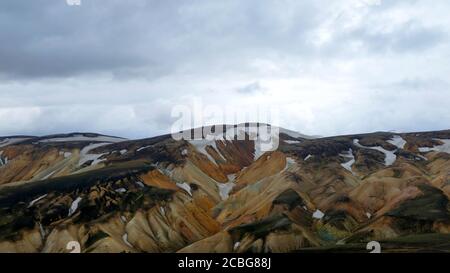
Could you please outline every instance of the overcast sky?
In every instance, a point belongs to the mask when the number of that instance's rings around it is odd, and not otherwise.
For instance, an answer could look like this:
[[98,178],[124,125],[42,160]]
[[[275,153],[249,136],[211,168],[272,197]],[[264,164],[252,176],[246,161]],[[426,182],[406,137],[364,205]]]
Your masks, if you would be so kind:
[[[278,109],[280,117],[278,125],[307,134],[323,136],[378,131],[412,131],[450,129],[450,0],[431,1],[409,0],[402,1],[366,0],[330,1],[320,0],[248,0],[206,1],[82,0],[81,6],[68,6],[65,0],[1,0],[0,8],[0,135],[26,134],[37,135],[85,131],[139,138],[168,133],[175,119],[170,114],[175,105],[191,105],[196,100],[207,106],[230,107],[236,111],[253,107]],[[205,123],[222,123],[216,118],[205,118]]]

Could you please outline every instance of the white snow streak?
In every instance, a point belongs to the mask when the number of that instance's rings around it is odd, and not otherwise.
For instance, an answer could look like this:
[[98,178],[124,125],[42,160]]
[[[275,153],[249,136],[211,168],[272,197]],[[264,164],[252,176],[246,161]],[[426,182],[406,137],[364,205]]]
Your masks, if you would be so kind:
[[371,147],[367,147],[360,144],[358,139],[354,139],[354,143],[357,147],[366,149],[370,149],[379,151],[385,154],[385,166],[390,166],[394,164],[396,160],[396,157],[395,152],[398,150],[390,151],[389,151],[380,146]]
[[196,147],[197,150],[208,157],[209,160],[213,163],[217,165],[217,164],[214,158],[207,152],[206,147],[210,145],[225,162],[225,159],[221,154],[219,150],[217,149],[216,142],[215,140],[199,139],[196,140],[190,140],[189,142]]
[[121,138],[115,137],[103,136],[89,137],[82,135],[76,135],[74,136],[64,137],[45,139],[38,141],[42,143],[55,142],[66,142],[85,141],[89,141],[106,142],[113,143],[122,142],[126,140]]
[[391,139],[387,141],[387,142],[395,146],[400,149],[404,149],[404,147],[406,144],[407,142],[400,136],[396,135]]
[[353,174],[354,174],[353,169],[352,171],[352,166],[355,162],[355,157],[354,157],[352,149],[349,149],[347,152],[343,153],[340,154],[340,156],[351,160],[347,161],[349,162],[343,163],[341,165],[342,167],[349,171]]
[[3,153],[3,151],[0,151],[0,167],[6,165],[8,162],[8,157],[2,157]]
[[41,180],[45,180],[49,178],[57,172],[57,170],[53,171],[42,178]]
[[143,182],[139,181],[136,182],[136,183],[139,187],[144,188],[145,188],[145,184]]
[[183,189],[188,192],[190,196],[192,196],[192,192],[191,188],[189,184],[185,182],[181,183],[176,183],[176,184],[178,187]]
[[6,147],[6,146],[19,143],[29,139],[30,138],[7,138],[0,141],[0,148],[2,147]]
[[90,151],[97,148],[103,146],[111,144],[109,143],[94,143],[96,144],[91,144],[83,148],[80,152],[80,159],[78,165],[78,166],[82,166],[85,163],[89,161],[93,161],[91,165],[92,166],[93,166],[105,160],[106,159],[99,159],[99,158],[108,153],[98,154],[89,154]]
[[240,242],[236,242],[233,247],[234,252],[235,251],[239,248],[240,244]]
[[150,145],[148,146],[146,146],[138,148],[136,151],[139,152],[152,146]]
[[72,154],[73,153],[69,152],[60,151],[59,154],[64,156],[64,158],[68,158],[72,156]]
[[33,200],[29,203],[28,208],[32,207],[33,205],[47,196],[47,194],[45,194]]
[[128,239],[128,235],[126,232],[124,235],[123,233],[122,239],[125,244],[130,247],[134,247],[129,243]]
[[439,152],[446,153],[450,154],[450,139],[434,139],[437,140],[444,143],[445,144],[435,146],[431,148],[427,147],[423,147],[419,148],[419,151],[422,152],[429,152],[434,151]]
[[300,141],[292,140],[284,140],[285,143],[290,144],[297,144],[302,143]]
[[323,212],[318,209],[313,213],[313,218],[318,219],[322,219],[325,215]]
[[69,211],[68,217],[69,217],[75,213],[78,208],[78,206],[82,199],[81,197],[77,197],[72,203],[70,208]]
[[226,183],[222,183],[216,182],[217,185],[219,190],[219,194],[222,200],[224,200],[228,199],[229,195],[229,194],[235,185],[235,182],[234,182],[236,175],[234,174],[230,175],[228,175],[228,180],[230,181]]

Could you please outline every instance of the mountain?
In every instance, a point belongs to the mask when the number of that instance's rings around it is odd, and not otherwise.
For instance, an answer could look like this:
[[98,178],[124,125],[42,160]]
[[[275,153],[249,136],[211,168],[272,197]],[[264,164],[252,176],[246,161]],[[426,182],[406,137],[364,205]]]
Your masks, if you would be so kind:
[[379,241],[385,252],[450,252],[450,131],[407,133],[393,133],[387,132],[319,138],[305,136],[279,127],[279,146],[275,151],[263,152],[253,139],[237,140],[235,126],[225,125],[225,132],[233,137],[214,140],[175,140],[170,134],[146,139],[134,140],[89,133],[77,133],[41,137],[27,136],[0,137],[0,252],[68,252],[67,244],[72,241],[79,242],[82,252],[336,252],[366,252],[366,242]]

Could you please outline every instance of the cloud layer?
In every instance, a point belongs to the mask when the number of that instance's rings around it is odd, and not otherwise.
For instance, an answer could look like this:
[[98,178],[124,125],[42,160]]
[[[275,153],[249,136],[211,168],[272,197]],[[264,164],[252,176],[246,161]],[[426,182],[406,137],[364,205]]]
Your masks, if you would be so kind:
[[[254,106],[260,109],[275,108],[280,114],[279,125],[308,134],[331,135],[387,130],[410,131],[450,129],[449,58],[450,2],[443,0],[433,2],[417,0],[392,1],[372,0],[327,1],[323,0],[299,1],[290,0],[206,1],[82,0],[82,6],[68,6],[64,0],[27,1],[23,0],[5,0],[0,3],[0,32],[3,38],[0,47],[0,135],[57,133],[73,131],[92,131],[135,138],[167,133],[174,120],[170,115],[174,105],[187,105],[200,100],[204,106],[230,107],[238,111]],[[221,123],[217,118],[205,118],[205,123]]]

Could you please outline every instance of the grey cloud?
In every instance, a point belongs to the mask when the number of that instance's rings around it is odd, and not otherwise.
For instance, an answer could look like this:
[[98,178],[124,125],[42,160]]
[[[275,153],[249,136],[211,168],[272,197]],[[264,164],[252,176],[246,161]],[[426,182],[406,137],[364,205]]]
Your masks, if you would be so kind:
[[0,31],[3,42],[0,46],[0,72],[5,78],[12,77],[25,78],[56,77],[65,77],[98,72],[106,72],[121,76],[139,74],[145,69],[146,76],[160,76],[168,72],[164,57],[171,56],[170,47],[175,32],[182,31],[175,19],[177,8],[173,2],[168,1],[166,5],[162,5],[160,1],[113,1],[85,0],[80,7],[66,5],[64,0],[59,1],[49,0],[39,1],[10,0],[1,2],[0,25]]
[[390,51],[401,53],[415,51],[422,51],[436,46],[447,38],[445,32],[438,28],[425,27],[418,22],[414,21],[410,21],[405,23],[393,30],[386,32],[375,31],[371,33],[370,28],[363,28],[356,30],[349,34],[349,39],[363,42],[368,49],[374,52],[384,53]]
[[[230,58],[243,58],[262,57],[271,51],[288,51],[304,49],[303,41],[308,30],[314,26],[316,18],[310,15],[318,8],[318,4],[306,2],[302,4],[297,1],[223,1],[117,1],[84,0],[79,7],[69,6],[63,1],[46,0],[42,1],[7,0],[0,3],[0,31],[4,42],[0,46],[0,74],[5,79],[14,78],[66,77],[99,72],[105,72],[123,78],[140,76],[154,78],[170,74],[180,69],[190,72],[200,66],[203,72],[205,64],[211,69],[222,69]],[[294,43],[286,43],[287,38]]]
[[[66,5],[64,0],[27,1],[23,0],[6,0],[0,3],[0,31],[3,41],[0,45],[0,80],[76,77],[80,75],[96,75],[104,73],[120,80],[139,78],[155,79],[176,74],[219,74],[237,69],[251,73],[256,71],[247,64],[256,59],[268,59],[280,62],[290,59],[307,62],[341,56],[345,58],[355,53],[348,50],[348,44],[353,41],[360,41],[372,52],[383,52],[390,50],[400,53],[427,49],[444,41],[447,37],[443,30],[423,26],[420,22],[412,21],[386,33],[374,31],[370,23],[349,31],[341,29],[340,22],[335,22],[335,36],[326,49],[318,50],[310,41],[323,20],[327,20],[327,1],[294,1],[290,0],[276,1],[239,0],[221,1],[156,1],[84,0],[79,8]],[[374,17],[378,13],[398,6],[384,1],[381,6],[373,8]]]
[[[137,41],[130,30],[125,28],[120,31],[113,31],[121,28],[121,18],[114,15],[114,9],[104,10],[93,8],[80,8],[67,6],[64,1],[18,1],[2,2],[0,17],[0,32],[2,33],[4,42],[0,45],[0,57],[2,61],[0,65],[0,72],[7,77],[59,77],[70,76],[104,69],[113,70],[132,66],[143,65],[143,60],[133,50]],[[121,45],[127,48],[127,50],[120,50]],[[105,17],[104,13],[110,16]]]
[[372,88],[377,89],[382,89],[388,92],[404,91],[406,90],[410,92],[422,92],[430,90],[442,92],[446,92],[450,89],[450,85],[447,81],[436,78],[427,79],[421,78],[406,78],[395,82],[389,83],[377,84],[372,86]]
[[261,84],[257,81],[254,82],[244,86],[237,89],[237,92],[243,94],[252,94],[264,91],[264,88],[260,85]]

